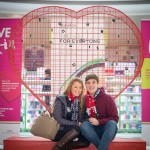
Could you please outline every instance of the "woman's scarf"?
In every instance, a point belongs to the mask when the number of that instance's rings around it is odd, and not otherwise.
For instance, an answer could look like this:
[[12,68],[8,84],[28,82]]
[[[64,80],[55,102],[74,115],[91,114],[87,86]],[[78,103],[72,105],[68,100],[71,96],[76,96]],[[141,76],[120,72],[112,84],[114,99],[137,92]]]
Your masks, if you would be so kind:
[[87,90],[86,98],[86,102],[87,114],[90,116],[88,117],[92,117],[96,118],[97,116],[97,112],[95,104],[95,98],[99,95],[100,91],[100,89],[98,88],[93,98],[92,96],[91,96]]
[[71,102],[71,107],[72,113],[71,120],[74,121],[78,121],[78,117],[79,105],[79,97],[73,97],[73,95],[70,91],[70,95],[69,93],[68,97]]

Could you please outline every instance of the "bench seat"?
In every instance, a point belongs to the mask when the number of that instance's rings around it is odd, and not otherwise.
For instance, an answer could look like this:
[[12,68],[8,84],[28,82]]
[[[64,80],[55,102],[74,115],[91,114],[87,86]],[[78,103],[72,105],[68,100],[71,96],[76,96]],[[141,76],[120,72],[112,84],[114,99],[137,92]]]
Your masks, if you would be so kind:
[[[11,137],[4,140],[4,150],[51,150],[52,148],[56,143],[47,139],[40,137],[34,136],[30,136],[32,137]],[[136,138],[115,138],[111,143],[108,150],[146,150],[146,142],[140,139]],[[79,150],[96,150],[95,146],[91,144],[90,145],[90,146],[86,148],[78,149]]]

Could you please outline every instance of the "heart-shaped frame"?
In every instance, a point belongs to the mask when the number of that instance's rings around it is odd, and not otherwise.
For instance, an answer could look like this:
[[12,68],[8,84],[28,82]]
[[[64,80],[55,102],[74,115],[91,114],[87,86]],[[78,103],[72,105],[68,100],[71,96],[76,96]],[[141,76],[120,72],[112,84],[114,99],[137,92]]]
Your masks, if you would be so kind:
[[[119,10],[105,6],[94,6],[83,9],[77,12],[67,8],[55,6],[51,6],[49,7],[45,7],[34,10],[23,17],[19,23],[13,28],[10,39],[11,41],[15,41],[19,34],[23,31],[22,47],[22,71],[21,73],[17,67],[17,61],[18,63],[20,58],[15,52],[14,47],[9,47],[9,57],[11,65],[13,69],[23,85],[39,100],[43,100],[43,95],[51,95],[51,100],[54,101],[56,95],[62,93],[66,85],[71,78],[77,76],[84,80],[86,75],[90,73],[94,73],[98,75],[100,80],[100,86],[104,86],[107,92],[115,98],[123,92],[125,88],[129,86],[139,74],[143,63],[143,43],[141,34],[138,28],[130,18]],[[51,73],[51,80],[44,80],[44,70],[50,67]],[[51,91],[47,92],[42,92],[42,85],[45,85],[51,84]]]

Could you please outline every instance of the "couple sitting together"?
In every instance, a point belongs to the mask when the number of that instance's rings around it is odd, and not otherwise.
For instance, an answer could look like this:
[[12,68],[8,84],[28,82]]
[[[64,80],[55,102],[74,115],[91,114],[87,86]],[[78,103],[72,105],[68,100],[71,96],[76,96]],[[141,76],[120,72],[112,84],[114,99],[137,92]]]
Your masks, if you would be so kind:
[[99,88],[99,79],[97,75],[93,74],[88,74],[85,79],[85,83],[87,92],[84,96],[83,94],[84,88],[82,80],[78,78],[73,78],[64,92],[64,96],[57,96],[55,102],[53,114],[55,119],[60,123],[60,128],[54,140],[58,143],[51,150],[69,150],[87,147],[91,144],[90,143],[94,144],[97,150],[107,150],[110,143],[115,137],[118,130],[117,125],[119,119],[118,114],[117,108],[114,99],[110,95],[106,94],[104,88]]

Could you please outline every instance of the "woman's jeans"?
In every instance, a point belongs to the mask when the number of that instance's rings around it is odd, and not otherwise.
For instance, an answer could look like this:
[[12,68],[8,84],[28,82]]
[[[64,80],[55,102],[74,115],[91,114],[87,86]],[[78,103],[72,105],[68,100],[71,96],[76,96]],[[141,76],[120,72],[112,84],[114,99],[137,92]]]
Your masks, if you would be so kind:
[[112,120],[108,121],[105,125],[101,125],[95,126],[91,124],[91,123],[87,121],[83,122],[80,128],[82,133],[87,139],[90,142],[95,145],[98,150],[107,150],[108,147],[111,142],[115,137],[118,130],[117,125],[117,123],[115,121]]

